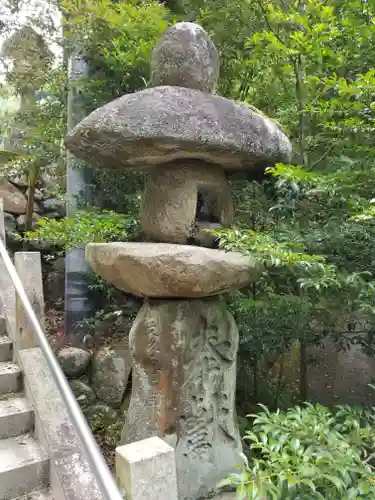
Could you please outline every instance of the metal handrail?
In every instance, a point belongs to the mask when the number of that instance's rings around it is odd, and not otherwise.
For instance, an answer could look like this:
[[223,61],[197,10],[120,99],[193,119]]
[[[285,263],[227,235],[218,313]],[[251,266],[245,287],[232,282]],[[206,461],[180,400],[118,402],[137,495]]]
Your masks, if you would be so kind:
[[25,311],[34,329],[39,346],[43,353],[54,380],[61,394],[61,396],[66,406],[87,458],[90,464],[102,494],[105,500],[123,500],[114,478],[107,465],[98,445],[95,440],[77,401],[63,372],[54,354],[39,322],[30,303],[18,274],[9,256],[1,237],[0,238],[0,255],[5,263],[16,292],[23,305]]

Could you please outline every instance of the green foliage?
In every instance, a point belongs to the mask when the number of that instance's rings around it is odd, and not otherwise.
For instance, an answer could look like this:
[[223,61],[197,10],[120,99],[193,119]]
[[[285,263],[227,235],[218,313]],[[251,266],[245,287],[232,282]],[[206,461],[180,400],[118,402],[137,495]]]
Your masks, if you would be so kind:
[[52,55],[43,37],[36,32],[34,28],[28,25],[24,25],[11,34],[5,41],[1,49],[1,54],[3,61],[7,61],[11,64],[6,65],[8,82],[15,87],[17,94],[27,95],[39,88],[46,82],[46,74],[51,66],[52,59]]
[[[361,213],[351,217],[351,220],[358,222],[363,223],[374,225],[375,221],[375,207],[373,204]],[[375,202],[375,200],[371,200],[371,204]]]
[[[341,349],[351,344],[360,344],[367,354],[373,352],[374,296],[372,280],[375,258],[374,240],[375,232],[368,200],[373,197],[374,156],[372,147],[374,78],[375,59],[368,49],[375,36],[374,6],[367,2],[344,2],[333,0],[324,3],[314,0],[261,2],[251,2],[256,21],[241,53],[243,66],[251,67],[251,75],[241,97],[276,119],[286,129],[294,144],[293,165],[277,165],[268,170],[268,179],[259,187],[237,189],[237,224],[241,231],[224,231],[221,236],[223,248],[234,249],[257,256],[266,264],[266,272],[261,281],[244,293],[232,299],[231,304],[242,333],[242,351],[251,358],[254,382],[259,384],[259,375],[262,370],[262,356],[276,356],[274,346],[284,353],[298,341],[302,349],[321,342],[329,335]],[[345,323],[351,324],[361,320],[369,321],[369,332],[364,341],[355,332],[346,330]],[[263,397],[254,387],[254,399]],[[313,261],[299,266],[313,256]],[[269,317],[273,315],[278,319],[273,322]],[[300,373],[308,370],[300,366]]]
[[[109,0],[99,0],[89,3],[64,0],[61,7],[65,17],[65,35],[67,39],[67,51],[75,50],[78,43],[88,62],[91,75],[80,83],[80,91],[84,98],[87,112],[127,93],[147,87],[150,74],[149,63],[151,51],[168,25],[169,10],[159,2],[113,2]],[[143,183],[140,174],[101,169],[95,172],[96,205],[128,214],[137,214]]]
[[304,252],[303,241],[296,239],[291,239],[288,233],[288,240],[278,242],[272,235],[251,230],[240,231],[235,229],[229,229],[227,230],[213,231],[212,233],[220,239],[220,247],[228,251],[240,251],[255,257],[268,267],[295,266],[302,268],[324,270],[321,264],[325,261],[324,257],[317,255],[310,255]]
[[[279,164],[268,169],[266,178],[257,182],[232,182],[236,211],[236,229],[219,232],[222,248],[239,251],[257,258],[265,265],[260,282],[230,298],[229,304],[238,322],[241,336],[241,354],[252,371],[254,385],[253,398],[257,403],[262,397],[259,374],[270,379],[264,360],[280,365],[277,379],[270,381],[272,404],[277,406],[283,381],[282,356],[298,343],[302,349],[322,343],[328,336],[337,341],[339,349],[359,344],[368,355],[374,353],[374,295],[372,279],[375,262],[373,208],[369,200],[374,197],[375,165],[372,138],[374,129],[375,59],[373,48],[375,41],[374,4],[361,0],[342,1],[296,0],[180,0],[161,3],[155,2],[97,0],[91,3],[63,0],[62,5],[67,52],[80,46],[91,67],[91,74],[80,89],[85,97],[88,111],[124,94],[148,86],[150,52],[167,25],[176,18],[200,22],[212,36],[220,51],[221,63],[218,93],[256,108],[281,124],[293,141],[294,157],[291,165]],[[40,237],[68,247],[76,243],[132,238],[141,198],[143,179],[141,175],[99,170],[95,180],[95,205],[127,214],[123,221],[98,222],[99,212],[60,222],[39,227]],[[28,145],[31,156],[10,163],[9,167],[30,172],[51,162],[59,164],[60,142],[65,133],[65,72],[59,69],[47,74],[54,97],[40,104],[29,121],[32,139]],[[345,326],[359,320],[369,323],[368,335],[360,336]]]
[[285,412],[270,412],[265,406],[260,414],[248,416],[252,419],[251,429],[245,432],[244,440],[250,443],[251,456],[240,473],[234,474],[221,484],[237,484],[237,499],[273,499],[277,500],[312,499],[338,500],[345,499],[373,498],[375,494],[375,474],[372,464],[372,455],[375,443],[375,434],[373,429],[374,417],[372,413],[345,407],[339,407],[332,411],[319,405],[318,406],[295,407]]
[[151,51],[158,39],[168,26],[168,10],[160,3],[152,1],[146,3],[140,2],[113,2],[109,0],[98,0],[89,3],[64,0],[62,6],[64,14],[68,19],[68,27],[65,34],[73,45],[79,42],[90,66],[90,76],[85,83],[83,92],[87,102],[88,110],[94,109],[103,104],[126,93],[145,87],[149,78],[149,62]]
[[28,232],[25,236],[32,241],[45,241],[63,249],[68,250],[76,245],[84,244],[92,242],[127,241],[134,230],[135,224],[134,220],[124,215],[108,210],[99,210],[92,207],[90,211],[84,210],[77,211],[75,217],[56,220],[45,218],[40,219],[37,223],[34,231]]

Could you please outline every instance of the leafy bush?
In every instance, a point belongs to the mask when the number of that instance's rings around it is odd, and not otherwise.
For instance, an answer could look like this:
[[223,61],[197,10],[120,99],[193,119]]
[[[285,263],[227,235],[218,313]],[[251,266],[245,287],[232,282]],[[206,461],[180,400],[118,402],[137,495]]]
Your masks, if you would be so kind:
[[263,406],[263,411],[257,415],[250,415],[253,420],[251,429],[245,432],[244,440],[250,442],[250,456],[240,473],[231,475],[222,485],[237,485],[237,499],[309,500],[314,499],[337,500],[367,498],[375,498],[375,474],[371,461],[375,443],[374,416],[367,411],[348,407],[339,407],[332,411],[320,405],[305,407],[297,406],[285,412],[278,411],[273,413]]
[[37,222],[35,230],[31,232],[26,233],[26,237],[33,241],[44,241],[67,250],[77,245],[93,242],[127,241],[134,230],[136,223],[133,219],[121,214],[108,210],[100,211],[92,207],[90,210],[81,210],[77,211],[75,217],[68,217],[58,220],[43,218]]
[[140,2],[114,2],[110,0],[98,0],[94,2],[79,2],[68,0],[62,0],[62,11],[69,20],[65,34],[69,45],[74,46],[78,38],[90,66],[90,76],[84,84],[83,94],[86,100],[87,110],[92,110],[124,94],[146,87],[149,76],[149,63],[151,51],[159,38],[168,26],[168,11],[162,3],[151,1],[146,3]]

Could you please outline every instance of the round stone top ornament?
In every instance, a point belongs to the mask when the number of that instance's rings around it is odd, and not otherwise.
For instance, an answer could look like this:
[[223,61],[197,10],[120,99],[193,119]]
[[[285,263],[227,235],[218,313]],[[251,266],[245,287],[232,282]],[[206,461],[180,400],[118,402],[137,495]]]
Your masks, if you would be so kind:
[[184,22],[180,22],[168,29],[159,43],[154,49],[152,53],[151,64],[151,79],[154,86],[164,85],[184,87],[209,92],[214,90],[218,78],[219,70],[219,57],[216,48],[211,39],[202,27],[194,23]]

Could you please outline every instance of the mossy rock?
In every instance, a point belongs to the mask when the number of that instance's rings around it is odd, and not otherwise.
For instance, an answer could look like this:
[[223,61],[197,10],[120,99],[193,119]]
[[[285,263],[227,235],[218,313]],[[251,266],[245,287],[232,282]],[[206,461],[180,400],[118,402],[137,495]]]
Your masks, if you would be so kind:
[[81,407],[84,408],[94,404],[96,400],[96,396],[94,390],[87,384],[81,380],[71,380],[70,383],[71,388],[77,399]]
[[118,412],[109,406],[103,403],[97,403],[92,405],[82,410],[87,420],[89,425],[93,432],[96,432],[107,429],[109,427],[117,420],[118,416]]

